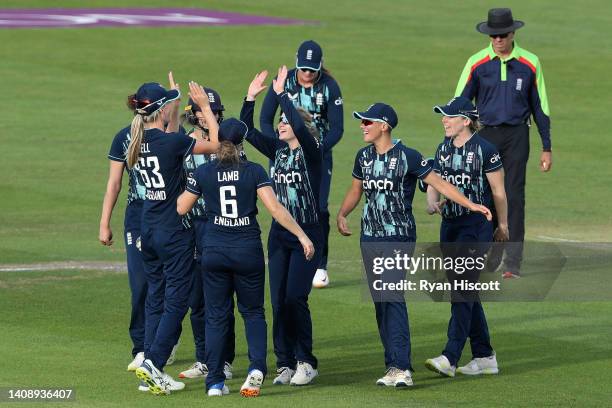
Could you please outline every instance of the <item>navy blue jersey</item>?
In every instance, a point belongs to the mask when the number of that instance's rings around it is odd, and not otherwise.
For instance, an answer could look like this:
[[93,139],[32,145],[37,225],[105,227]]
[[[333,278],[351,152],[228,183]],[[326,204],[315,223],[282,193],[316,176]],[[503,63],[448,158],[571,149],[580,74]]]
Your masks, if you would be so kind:
[[196,141],[191,137],[178,133],[166,133],[158,129],[150,129],[145,131],[141,145],[141,150],[138,164],[140,175],[146,188],[145,199],[143,207],[143,225],[170,230],[184,228],[183,219],[176,211],[176,202],[179,195],[184,189],[186,182],[186,178],[183,166],[185,156],[191,153]]
[[[299,114],[291,102],[286,92],[277,96],[278,101],[301,145],[292,151],[287,144],[275,137],[263,134],[254,128],[253,121],[254,102],[245,101],[241,113],[241,120],[246,123],[249,130],[246,139],[250,143],[258,150],[274,162],[272,172],[273,186],[279,201],[291,214],[300,225],[306,225],[319,224],[319,194],[321,181],[322,153],[319,141],[310,134]],[[272,226],[279,227],[275,220]]]
[[[126,163],[126,157],[129,144],[131,139],[130,134],[130,125],[117,133],[112,142],[108,155],[108,159],[119,162]],[[137,166],[129,170],[126,164],[125,169],[129,177],[129,187],[127,195],[127,203],[128,205],[137,200],[144,200],[145,196],[145,187],[140,177],[139,171]]]
[[361,226],[363,236],[380,238],[401,236],[406,237],[416,237],[416,228],[412,211],[412,202],[415,190],[417,178],[423,178],[433,170],[420,153],[403,145],[398,139],[392,148],[383,155],[378,154],[373,144],[360,149],[357,154],[352,175],[362,181],[362,187],[367,200],[363,210]]
[[[306,88],[300,85],[297,79],[297,69],[293,69],[288,72],[285,88],[289,98],[295,107],[302,107],[313,115],[314,121],[319,132],[324,151],[330,150],[341,138],[343,133],[343,102],[339,86],[333,78],[324,72],[320,73],[319,78],[312,87]],[[260,115],[260,126],[263,133],[270,136],[275,135],[274,124],[274,117],[279,105],[275,91],[270,87],[264,101]]]
[[[463,146],[459,147],[454,146],[452,138],[448,138],[440,144],[435,154],[434,169],[442,178],[452,184],[469,199],[476,204],[480,204],[490,207],[492,203],[492,192],[485,173],[497,171],[502,168],[502,162],[499,154],[494,146],[475,133]],[[446,218],[452,218],[471,213],[470,210],[454,202],[449,201],[444,207],[442,215]]]
[[261,247],[260,230],[256,217],[257,213],[257,189],[271,185],[270,179],[261,165],[243,160],[237,167],[221,166],[216,160],[198,167],[195,171],[193,177],[188,180],[187,191],[203,197],[207,204],[207,224],[202,245],[206,247]]

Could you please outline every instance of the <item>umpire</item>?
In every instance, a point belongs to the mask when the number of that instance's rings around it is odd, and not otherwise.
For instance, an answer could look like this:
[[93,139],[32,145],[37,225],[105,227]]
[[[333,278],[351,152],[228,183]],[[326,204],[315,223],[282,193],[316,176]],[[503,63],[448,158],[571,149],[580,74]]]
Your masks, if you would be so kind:
[[471,56],[466,63],[457,87],[455,95],[474,99],[484,127],[479,134],[494,145],[500,153],[505,172],[505,185],[508,202],[508,218],[510,237],[502,270],[504,278],[516,278],[520,276],[525,228],[525,194],[526,166],[529,156],[529,134],[530,118],[532,114],[539,130],[543,148],[540,158],[540,169],[544,172],[550,171],[552,164],[549,109],[543,73],[538,57],[534,54],[518,46],[514,39],[516,30],[524,26],[522,21],[514,20],[510,9],[506,8],[489,9],[487,21],[479,23],[476,27],[478,32],[489,35],[490,42],[489,46]]

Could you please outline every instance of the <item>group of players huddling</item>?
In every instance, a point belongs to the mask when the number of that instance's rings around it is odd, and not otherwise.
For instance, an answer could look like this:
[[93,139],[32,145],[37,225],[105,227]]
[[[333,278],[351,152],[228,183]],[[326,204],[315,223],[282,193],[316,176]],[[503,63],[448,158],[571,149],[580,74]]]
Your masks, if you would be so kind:
[[[132,305],[130,328],[134,359],[128,367],[142,381],[138,389],[162,396],[186,387],[162,370],[173,361],[184,317],[190,307],[197,362],[179,374],[180,378],[205,378],[208,396],[221,396],[230,393],[224,380],[232,378],[235,341],[234,294],[244,322],[250,364],[240,392],[245,397],[258,396],[267,372],[267,327],[264,311],[265,263],[256,203],[258,198],[273,217],[267,245],[276,371],[274,385],[307,385],[318,375],[318,362],[313,352],[312,323],[308,303],[311,288],[327,286],[327,238],[330,230],[327,203],[331,184],[332,148],[342,137],[342,100],[339,87],[322,64],[322,50],[315,41],[305,41],[298,49],[295,69],[280,68],[267,93],[261,115],[261,132],[253,123],[256,97],[266,89],[267,71],[259,72],[249,85],[239,118],[223,118],[224,107],[217,91],[189,82],[189,100],[183,116],[194,128],[187,132],[180,123],[180,92],[170,73],[170,90],[157,83],[145,83],[127,101],[134,114],[132,124],[116,134],[109,154],[110,172],[100,225],[100,242],[112,245],[111,215],[119,193],[124,169],[129,175],[129,192],[124,224]],[[399,120],[392,106],[376,102],[363,112],[355,112],[367,146],[357,151],[353,171],[353,181],[336,218],[340,234],[351,235],[346,217],[366,195],[361,224],[361,242],[416,242],[416,228],[411,206],[418,179],[427,184],[428,212],[442,214],[440,242],[492,242],[494,235],[489,208],[494,201],[498,224],[494,239],[502,241],[508,237],[502,163],[494,147],[478,136],[478,114],[470,101],[460,97],[433,109],[441,114],[446,137],[432,163],[391,135]],[[481,303],[475,299],[452,303],[447,345],[440,356],[426,361],[427,367],[444,375],[497,373],[497,365]],[[397,387],[413,385],[408,315],[404,298],[373,302],[385,359],[385,374],[376,384]],[[244,139],[270,160],[270,177],[262,166],[247,159],[242,147]],[[468,337],[471,343],[473,358],[466,366],[455,368]],[[279,106],[281,113],[275,130],[271,124]]]

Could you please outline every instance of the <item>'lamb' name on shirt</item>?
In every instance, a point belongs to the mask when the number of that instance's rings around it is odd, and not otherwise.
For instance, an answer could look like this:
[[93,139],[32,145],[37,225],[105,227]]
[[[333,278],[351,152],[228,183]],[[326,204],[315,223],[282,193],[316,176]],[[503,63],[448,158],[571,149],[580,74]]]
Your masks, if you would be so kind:
[[218,181],[238,181],[239,179],[239,171],[236,170],[234,171],[217,172]]
[[214,224],[217,225],[229,227],[246,226],[250,225],[250,219],[248,216],[239,218],[230,218],[218,216],[214,216]]

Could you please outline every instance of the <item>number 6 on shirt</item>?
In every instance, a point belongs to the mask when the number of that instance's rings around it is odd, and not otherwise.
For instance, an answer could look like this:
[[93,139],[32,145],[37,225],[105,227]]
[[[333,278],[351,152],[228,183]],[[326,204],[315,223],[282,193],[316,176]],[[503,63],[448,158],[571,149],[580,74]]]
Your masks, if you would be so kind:
[[[236,196],[236,188],[233,184],[228,186],[224,186],[219,188],[220,196],[221,212],[223,217],[233,218],[237,218],[238,216],[237,202],[235,198]],[[231,208],[229,213],[226,211],[228,206]],[[229,198],[227,197],[229,192]]]

